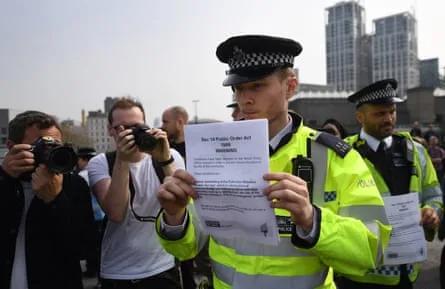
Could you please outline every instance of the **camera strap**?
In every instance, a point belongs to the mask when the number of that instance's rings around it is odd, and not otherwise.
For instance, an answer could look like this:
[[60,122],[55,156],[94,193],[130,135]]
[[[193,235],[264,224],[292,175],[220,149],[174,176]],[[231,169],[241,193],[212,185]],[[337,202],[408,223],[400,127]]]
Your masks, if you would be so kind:
[[[135,212],[133,204],[136,192],[135,191],[135,187],[132,180],[131,173],[129,176],[130,205],[130,208],[134,216],[138,221],[143,222],[155,222],[157,217],[158,216],[140,216]],[[158,178],[160,183],[162,184],[165,177],[165,175],[161,165],[156,161],[152,157],[152,165]],[[109,169],[109,173],[111,177],[115,161],[116,155],[116,151],[108,152],[105,154]]]

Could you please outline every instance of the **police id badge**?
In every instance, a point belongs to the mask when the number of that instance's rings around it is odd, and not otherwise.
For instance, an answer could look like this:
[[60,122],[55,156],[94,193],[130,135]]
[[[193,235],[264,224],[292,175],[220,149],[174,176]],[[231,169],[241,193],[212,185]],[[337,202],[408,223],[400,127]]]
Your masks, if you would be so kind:
[[292,234],[292,229],[293,223],[291,219],[291,217],[283,216],[276,216],[276,218],[279,234],[290,235]]

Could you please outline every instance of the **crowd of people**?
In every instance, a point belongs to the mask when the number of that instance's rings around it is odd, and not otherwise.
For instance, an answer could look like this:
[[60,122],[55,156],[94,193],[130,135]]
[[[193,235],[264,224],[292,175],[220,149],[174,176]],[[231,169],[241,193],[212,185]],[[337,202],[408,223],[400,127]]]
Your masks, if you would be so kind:
[[[424,231],[425,241],[432,241],[436,235],[443,213],[442,195],[444,150],[439,146],[439,138],[433,131],[418,135],[416,126],[411,133],[395,132],[397,116],[397,80],[390,79],[378,81],[349,96],[361,128],[359,134],[349,135],[338,121],[329,118],[318,130],[306,126],[299,114],[288,110],[288,101],[299,86],[293,67],[295,58],[302,52],[301,44],[291,39],[258,35],[231,36],[215,49],[218,60],[230,66],[222,85],[232,88],[232,102],[226,106],[232,109],[233,121],[267,118],[270,150],[270,171],[262,177],[271,184],[264,191],[264,197],[268,200],[276,215],[280,239],[278,246],[264,245],[236,237],[212,236],[198,220],[192,201],[200,196],[194,187],[197,179],[187,171],[185,163],[187,149],[183,130],[188,121],[187,110],[178,106],[169,107],[162,113],[162,128],[148,128],[143,104],[131,98],[119,98],[108,113],[108,130],[115,143],[116,151],[98,154],[91,148],[78,148],[76,169],[60,172],[60,160],[51,157],[54,148],[63,146],[62,130],[54,118],[42,112],[30,111],[17,115],[9,124],[8,151],[0,168],[0,186],[3,196],[0,206],[0,238],[4,243],[0,250],[1,267],[0,288],[21,289],[83,289],[80,259],[86,259],[86,276],[98,276],[96,288],[111,289],[144,289],[245,288],[268,289],[272,288],[411,289],[419,273],[419,263],[412,261],[388,262],[387,252],[394,232],[393,219],[388,218],[387,203],[412,194],[417,203],[420,220],[419,228]],[[42,139],[52,142],[39,155],[34,145]],[[296,168],[303,162],[312,173],[302,175]],[[421,145],[420,135],[429,145]]]

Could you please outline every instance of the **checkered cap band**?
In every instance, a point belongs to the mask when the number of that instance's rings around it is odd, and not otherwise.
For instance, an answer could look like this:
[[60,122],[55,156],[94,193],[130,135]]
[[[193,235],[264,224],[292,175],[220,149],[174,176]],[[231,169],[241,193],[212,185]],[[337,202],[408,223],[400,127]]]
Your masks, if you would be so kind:
[[[368,275],[369,274],[390,277],[400,276],[400,267],[396,265],[390,266],[392,265],[384,265],[368,271]],[[412,264],[407,264],[407,267],[408,275],[410,275],[414,273],[414,265]]]
[[330,202],[336,200],[337,196],[336,197],[336,192],[332,191],[328,192],[324,192],[324,201],[326,202]]
[[359,99],[358,99],[356,104],[358,105],[381,99],[390,98],[396,97],[396,90],[394,90],[392,86],[388,85],[385,89],[375,90],[363,96]]
[[241,50],[235,51],[233,57],[227,62],[231,70],[235,69],[251,67],[266,66],[273,66],[277,64],[288,64],[293,66],[294,62],[294,56],[290,54],[276,53],[264,52],[266,53],[244,53]]

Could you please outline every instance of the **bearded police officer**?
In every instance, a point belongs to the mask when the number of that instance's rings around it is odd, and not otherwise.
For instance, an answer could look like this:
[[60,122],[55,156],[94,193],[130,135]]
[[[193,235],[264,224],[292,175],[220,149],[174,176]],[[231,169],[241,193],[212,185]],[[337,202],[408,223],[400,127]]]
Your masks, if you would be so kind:
[[[402,101],[396,94],[397,81],[393,79],[385,79],[374,83],[350,96],[348,100],[356,105],[356,117],[362,127],[360,134],[349,137],[345,140],[356,148],[362,156],[372,173],[379,191],[392,215],[397,215],[388,204],[392,204],[413,198],[420,203],[421,221],[425,231],[426,237],[430,242],[433,238],[442,213],[442,195],[434,168],[426,150],[422,145],[414,141],[409,133],[398,133],[394,132],[396,121],[396,103]],[[413,288],[412,284],[417,278],[419,271],[419,265],[411,262],[406,263],[406,257],[397,261],[390,258],[404,257],[394,251],[392,247],[385,252],[385,257],[382,265],[370,271],[364,276],[345,276],[342,287],[349,289],[376,288],[395,288],[406,289]],[[415,256],[415,252],[409,247],[405,237],[406,246],[403,248],[403,243],[398,245],[403,250]],[[394,236],[403,232],[394,230]],[[411,231],[416,229],[417,224],[414,224],[414,228],[410,228]],[[424,253],[420,247],[420,254]]]
[[[293,68],[294,58],[303,50],[298,42],[289,39],[266,36],[249,35],[230,38],[219,45],[216,52],[218,59],[231,67],[222,85],[232,87],[241,112],[246,120],[265,118],[269,120],[270,172],[264,175],[264,179],[273,183],[263,191],[275,211],[281,240],[278,246],[262,245],[238,238],[208,236],[198,223],[192,203],[186,207],[188,199],[198,197],[192,186],[194,177],[183,170],[176,171],[173,176],[166,179],[158,194],[158,198],[164,210],[157,219],[157,227],[161,242],[166,250],[180,259],[189,259],[196,255],[204,242],[209,238],[209,252],[214,272],[214,288],[245,288],[268,289],[276,287],[281,289],[308,288],[336,288],[332,278],[332,269],[358,276],[375,267],[390,234],[383,203],[369,171],[357,152],[341,140],[327,133],[319,133],[305,126],[300,116],[288,111],[288,100],[293,96],[298,84]],[[309,166],[310,174],[302,176],[300,168]]]

